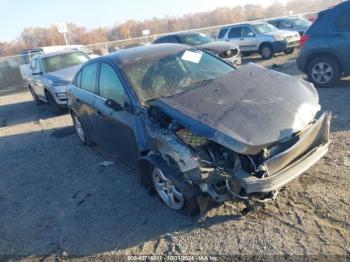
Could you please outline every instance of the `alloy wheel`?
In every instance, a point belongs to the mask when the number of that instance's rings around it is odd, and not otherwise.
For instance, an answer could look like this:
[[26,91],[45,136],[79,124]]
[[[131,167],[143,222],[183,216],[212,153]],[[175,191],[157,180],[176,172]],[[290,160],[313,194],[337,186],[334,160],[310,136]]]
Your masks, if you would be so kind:
[[334,73],[334,71],[331,65],[327,63],[323,62],[319,62],[312,67],[311,74],[314,81],[320,84],[324,84],[329,82],[332,80]]
[[271,49],[269,47],[265,46],[264,48],[263,46],[261,53],[264,58],[270,58],[272,53]]
[[154,186],[155,189],[162,200],[168,207],[175,210],[179,210],[184,206],[185,198],[178,188],[176,188],[176,187],[171,179],[167,178],[159,168],[154,168],[152,174],[152,178]]
[[85,141],[85,133],[80,122],[78,118],[75,114],[73,114],[73,118],[74,126],[76,130],[78,136],[80,140],[84,143]]

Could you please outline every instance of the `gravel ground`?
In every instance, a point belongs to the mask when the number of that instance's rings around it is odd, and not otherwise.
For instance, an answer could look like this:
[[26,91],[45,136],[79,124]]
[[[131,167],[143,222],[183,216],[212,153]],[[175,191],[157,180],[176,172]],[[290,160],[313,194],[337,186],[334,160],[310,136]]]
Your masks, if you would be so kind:
[[[319,90],[323,110],[331,111],[334,115],[331,137],[333,141],[328,155],[298,179],[289,184],[286,190],[280,193],[277,201],[265,205],[245,216],[241,215],[242,205],[234,202],[228,202],[210,210],[204,223],[197,223],[198,217],[187,217],[167,209],[158,198],[150,195],[139,185],[134,170],[111,158],[96,146],[91,148],[82,146],[74,133],[69,115],[53,116],[45,105],[38,107],[34,105],[29,93],[0,97],[0,165],[0,256],[33,256],[49,259],[70,255],[104,259],[118,254],[198,255],[350,255],[350,190],[350,79],[332,88]],[[304,76],[295,68],[295,55],[277,57],[260,64],[299,77]],[[251,57],[244,61],[260,62],[257,58]]]

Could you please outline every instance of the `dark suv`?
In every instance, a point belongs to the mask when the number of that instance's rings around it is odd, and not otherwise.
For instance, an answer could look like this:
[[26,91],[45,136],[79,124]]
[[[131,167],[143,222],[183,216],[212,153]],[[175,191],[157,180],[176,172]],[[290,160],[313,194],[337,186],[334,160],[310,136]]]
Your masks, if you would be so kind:
[[299,69],[304,72],[307,73],[309,80],[319,87],[329,87],[336,83],[341,77],[350,75],[350,2],[346,1],[330,9],[320,12],[317,19],[311,27],[307,30],[300,43],[301,48],[297,63]]

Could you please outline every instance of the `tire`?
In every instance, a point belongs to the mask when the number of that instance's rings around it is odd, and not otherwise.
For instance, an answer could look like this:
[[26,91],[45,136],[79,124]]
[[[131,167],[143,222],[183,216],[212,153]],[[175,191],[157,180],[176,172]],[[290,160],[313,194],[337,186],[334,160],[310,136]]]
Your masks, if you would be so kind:
[[260,47],[259,51],[260,49],[260,54],[262,58],[262,59],[267,60],[271,59],[274,55],[274,51],[272,45],[268,44],[264,44]]
[[311,81],[315,86],[320,87],[330,87],[340,80],[341,76],[341,74],[339,66],[336,60],[335,60],[331,57],[327,56],[323,56],[323,57],[316,58],[312,60],[309,64],[307,68],[307,73],[309,81]]
[[73,122],[74,127],[77,135],[79,139],[83,145],[87,145],[87,146],[91,145],[91,140],[89,135],[86,130],[81,123],[81,122],[78,116],[73,112],[72,111],[71,115]]
[[55,100],[52,96],[50,92],[46,91],[46,95],[47,101],[50,107],[54,114],[55,113],[57,115],[61,114],[64,110],[64,109],[57,104]]
[[199,207],[196,194],[190,194],[182,191],[174,184],[176,184],[171,177],[165,175],[161,169],[157,167],[153,167],[151,174],[152,185],[155,191],[159,197],[166,206],[171,209],[179,212],[185,215],[192,216],[199,212]]
[[295,50],[295,48],[290,48],[284,51],[284,53],[288,55],[293,53]]
[[41,100],[39,98],[35,93],[31,86],[29,86],[29,90],[33,98],[34,103],[37,105],[42,105],[44,102]]

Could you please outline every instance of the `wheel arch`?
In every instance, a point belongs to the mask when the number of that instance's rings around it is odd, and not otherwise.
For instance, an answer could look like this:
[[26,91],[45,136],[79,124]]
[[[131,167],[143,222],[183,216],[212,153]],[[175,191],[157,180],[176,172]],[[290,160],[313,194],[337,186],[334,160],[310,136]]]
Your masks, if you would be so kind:
[[264,41],[259,44],[259,49],[258,47],[259,53],[264,45],[268,45],[273,48],[273,44],[271,42],[267,41]]
[[335,60],[335,61],[338,65],[341,73],[343,72],[343,68],[342,65],[339,60],[337,56],[334,54],[333,53],[320,51],[321,52],[315,52],[309,55],[307,59],[306,58],[305,69],[307,71],[310,65],[314,59],[322,57],[329,57]]
[[179,172],[176,171],[170,167],[166,160],[165,160],[158,154],[153,151],[149,151],[146,155],[139,158],[138,162],[138,166],[137,170],[140,181],[141,184],[148,188],[152,190],[153,189],[153,185],[151,177],[151,174],[153,167],[157,167],[161,169],[166,175],[170,177],[177,187],[188,196],[195,196],[200,193],[199,188],[186,182]]

